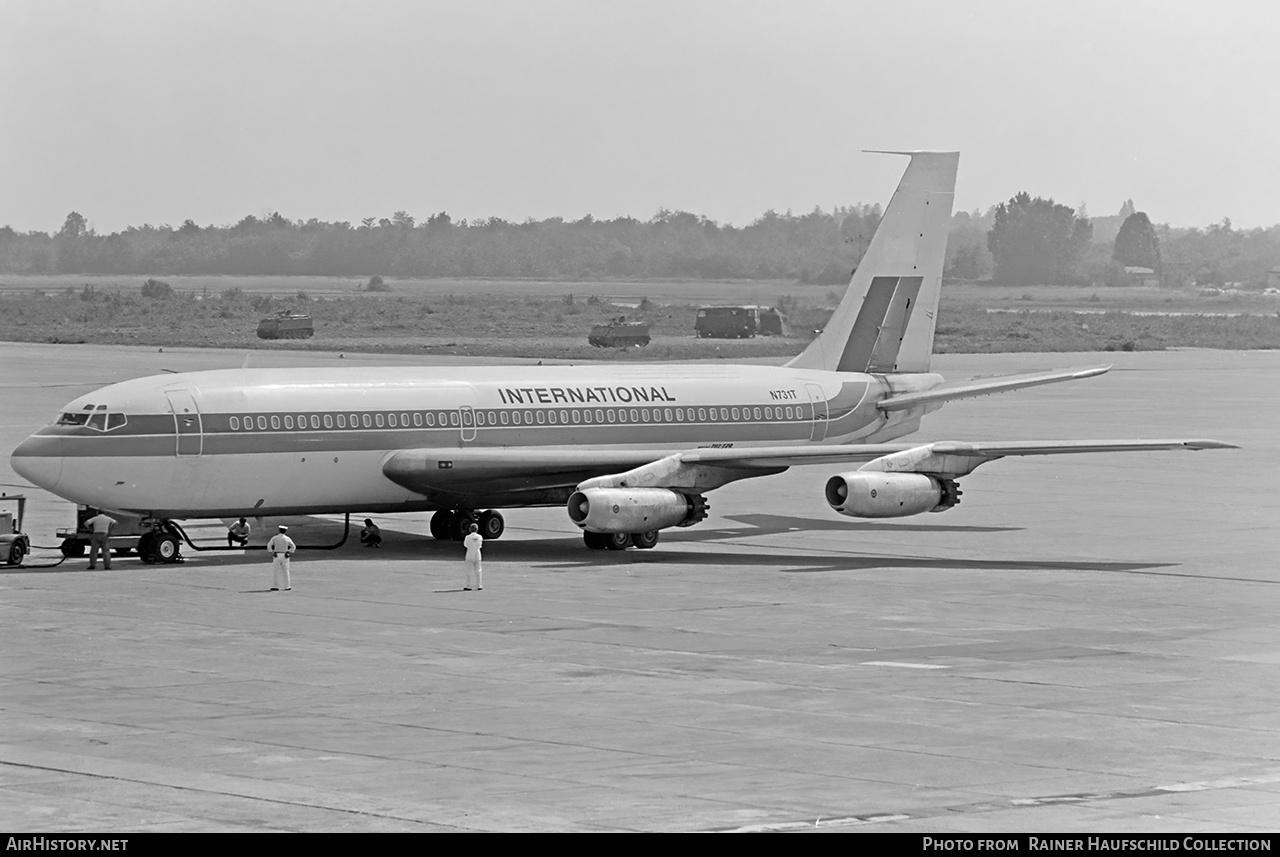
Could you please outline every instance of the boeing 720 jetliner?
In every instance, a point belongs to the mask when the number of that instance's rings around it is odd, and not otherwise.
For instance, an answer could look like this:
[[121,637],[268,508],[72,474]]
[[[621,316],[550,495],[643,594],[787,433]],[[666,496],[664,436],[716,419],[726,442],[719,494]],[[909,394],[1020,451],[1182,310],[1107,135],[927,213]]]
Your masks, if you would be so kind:
[[959,154],[909,151],[910,163],[845,294],[824,331],[786,366],[662,365],[217,370],[146,377],[105,387],[68,404],[58,419],[19,445],[10,459],[16,473],[73,502],[144,516],[155,530],[142,547],[150,559],[169,562],[179,554],[175,519],[329,513],[434,511],[430,529],[437,539],[458,538],[474,520],[485,538],[499,538],[505,523],[495,508],[564,505],[590,549],[653,548],[662,529],[694,525],[707,516],[706,493],[733,481],[778,473],[796,464],[825,464],[845,468],[825,482],[825,499],[838,514],[866,518],[900,517],[949,509],[961,499],[957,481],[985,462],[1011,456],[1222,448],[1230,444],[1204,440],[889,443],[918,429],[922,417],[947,401],[1101,374],[1107,368],[1034,374],[948,385],[929,369]]

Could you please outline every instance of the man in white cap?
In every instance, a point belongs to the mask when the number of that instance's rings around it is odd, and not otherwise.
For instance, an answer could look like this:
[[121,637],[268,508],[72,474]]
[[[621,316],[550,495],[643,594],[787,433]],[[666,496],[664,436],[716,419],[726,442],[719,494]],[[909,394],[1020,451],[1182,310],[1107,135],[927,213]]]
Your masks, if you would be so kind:
[[273,558],[273,584],[270,591],[291,590],[290,567],[290,557],[296,550],[296,545],[287,534],[288,527],[280,524],[278,533],[270,539],[266,548]]

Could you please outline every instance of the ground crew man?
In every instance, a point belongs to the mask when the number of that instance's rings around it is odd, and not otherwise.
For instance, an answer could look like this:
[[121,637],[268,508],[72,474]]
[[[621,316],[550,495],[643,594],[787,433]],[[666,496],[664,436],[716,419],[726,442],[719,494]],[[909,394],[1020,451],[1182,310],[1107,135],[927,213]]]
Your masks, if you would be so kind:
[[478,533],[478,525],[474,523],[469,526],[469,532],[463,541],[466,551],[465,560],[467,567],[467,577],[465,591],[482,590],[481,548],[484,540]]
[[250,530],[250,526],[247,522],[246,518],[241,517],[238,521],[230,526],[227,536],[228,546],[230,547],[237,543],[242,546],[247,546]]
[[365,526],[360,535],[361,542],[368,548],[379,548],[382,542],[382,538],[379,527],[370,519],[365,519]]
[[273,582],[270,591],[291,590],[290,567],[290,557],[296,550],[296,545],[287,535],[288,526],[280,525],[278,533],[269,540],[267,547],[273,558]]
[[101,550],[104,569],[110,570],[111,566],[111,556],[108,542],[110,530],[117,524],[116,520],[99,511],[99,513],[85,522],[85,526],[89,528],[91,532],[88,569],[95,569],[97,555]]

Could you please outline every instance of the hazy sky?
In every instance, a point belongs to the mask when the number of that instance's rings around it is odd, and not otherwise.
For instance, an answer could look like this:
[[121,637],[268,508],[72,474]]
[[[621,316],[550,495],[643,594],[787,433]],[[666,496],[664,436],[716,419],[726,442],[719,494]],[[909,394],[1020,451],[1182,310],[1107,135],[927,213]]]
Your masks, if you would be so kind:
[[887,200],[904,165],[899,158],[859,153],[863,149],[959,149],[958,209],[986,208],[1022,190],[1112,215],[1128,197],[1157,222],[1199,227],[1229,216],[1238,227],[1280,223],[1280,2],[1212,2],[975,2],[674,0],[382,1],[0,0],[0,225],[54,232],[73,208],[102,233],[142,223],[232,224],[247,214],[357,221],[403,209],[420,219],[444,209],[456,218],[649,217],[663,206],[742,225],[766,211]]

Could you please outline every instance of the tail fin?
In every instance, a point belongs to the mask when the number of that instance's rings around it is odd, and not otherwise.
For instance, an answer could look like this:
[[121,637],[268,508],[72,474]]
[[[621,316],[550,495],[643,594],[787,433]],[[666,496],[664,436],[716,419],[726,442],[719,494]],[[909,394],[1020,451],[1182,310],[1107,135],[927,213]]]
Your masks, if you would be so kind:
[[911,160],[852,279],[848,289],[823,332],[801,353],[786,365],[793,367],[853,372],[925,372],[929,370],[959,156],[957,152],[891,152],[910,155]]

